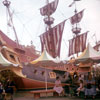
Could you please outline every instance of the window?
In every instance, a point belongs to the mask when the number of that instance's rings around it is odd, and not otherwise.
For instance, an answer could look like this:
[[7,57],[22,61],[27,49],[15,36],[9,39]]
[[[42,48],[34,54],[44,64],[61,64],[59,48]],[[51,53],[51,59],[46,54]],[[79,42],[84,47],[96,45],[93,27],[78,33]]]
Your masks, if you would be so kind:
[[42,73],[42,77],[45,73],[45,71],[42,71],[41,75]]
[[68,70],[68,68],[65,69]]
[[30,61],[31,61],[31,57],[27,57],[27,60]]
[[56,78],[56,73],[54,72],[49,72],[50,79],[51,78]]
[[15,59],[14,55],[10,55],[12,54],[8,55],[10,56],[11,60],[15,61]]
[[34,70],[34,74],[37,74],[37,70]]

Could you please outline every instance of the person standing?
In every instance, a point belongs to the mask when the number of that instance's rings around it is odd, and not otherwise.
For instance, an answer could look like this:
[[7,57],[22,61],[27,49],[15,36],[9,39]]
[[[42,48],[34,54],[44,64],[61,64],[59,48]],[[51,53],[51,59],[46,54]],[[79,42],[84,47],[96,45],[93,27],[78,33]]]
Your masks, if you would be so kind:
[[0,83],[0,95],[3,91],[3,86],[1,82]]
[[13,100],[13,96],[15,84],[14,84],[13,80],[9,79],[8,78],[5,90],[6,93],[10,93],[11,95],[11,100]]
[[2,100],[3,96],[2,97],[3,90],[3,86],[1,82],[0,83],[0,100]]

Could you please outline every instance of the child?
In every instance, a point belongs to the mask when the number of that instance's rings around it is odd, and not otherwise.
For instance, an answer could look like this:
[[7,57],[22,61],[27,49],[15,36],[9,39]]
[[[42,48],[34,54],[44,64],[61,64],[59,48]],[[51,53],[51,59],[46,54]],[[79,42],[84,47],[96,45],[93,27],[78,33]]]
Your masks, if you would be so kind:
[[83,91],[84,89],[83,84],[83,80],[80,80],[80,85],[78,89],[76,90],[78,91],[77,94],[79,97],[80,91]]

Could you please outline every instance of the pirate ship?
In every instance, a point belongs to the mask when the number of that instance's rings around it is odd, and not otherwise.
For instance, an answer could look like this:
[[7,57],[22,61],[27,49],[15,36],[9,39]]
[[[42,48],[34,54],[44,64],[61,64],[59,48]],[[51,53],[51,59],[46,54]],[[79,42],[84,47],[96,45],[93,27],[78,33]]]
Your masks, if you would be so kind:
[[[19,89],[30,89],[45,88],[45,76],[46,76],[48,80],[47,81],[47,88],[55,86],[54,85],[54,84],[56,76],[62,76],[61,78],[62,82],[64,82],[66,81],[68,77],[68,73],[62,70],[54,71],[54,69],[52,68],[47,68],[43,66],[41,68],[41,65],[36,66],[32,64],[28,63],[30,62],[38,57],[39,57],[39,55],[35,49],[36,48],[32,45],[27,47],[20,45],[18,40],[15,28],[13,24],[13,22],[10,10],[10,6],[11,2],[7,0],[3,1],[3,3],[7,10],[8,14],[11,20],[12,27],[14,31],[16,39],[16,41],[14,41],[9,38],[1,31],[0,32],[1,42],[0,40],[1,46],[1,66],[0,73],[2,78],[1,79],[1,81],[5,81],[2,79],[10,77],[15,81],[18,90]],[[43,55],[44,59],[46,58],[46,63],[50,64],[50,66],[55,66],[59,65],[63,66],[63,63],[59,63],[54,59],[53,59],[46,51],[42,53],[41,56]],[[58,0],[55,1],[47,4],[46,8],[50,7],[52,3],[52,7],[49,9],[53,8],[52,13],[56,10],[58,2]],[[56,51],[60,50],[60,44],[59,45],[58,41],[61,43],[61,39],[56,42],[58,43],[58,50]],[[56,56],[54,56],[52,57],[57,57],[60,53],[60,52],[61,51],[57,52]],[[47,18],[48,22],[47,23],[52,23],[51,18],[49,21]],[[44,10],[45,7],[43,7],[41,11]],[[52,52],[50,52],[54,55],[56,54]],[[60,31],[61,31],[60,27],[62,26],[59,26]],[[49,10],[48,8],[48,11],[50,14]],[[49,15],[45,15],[48,16],[49,19]],[[54,60],[54,62],[52,61],[50,60]],[[61,33],[58,34],[62,34],[62,31]],[[48,31],[50,30],[51,31],[49,28]],[[45,69],[47,71],[45,72]],[[51,24],[47,24],[49,25]],[[63,32],[63,29],[62,30]],[[44,46],[43,47],[44,49]],[[50,61],[47,61],[48,60]]]
[[[7,78],[9,76],[13,76],[13,78],[16,83],[18,89],[30,89],[45,88],[53,87],[54,85],[55,80],[56,76],[60,76],[62,82],[66,82],[68,80],[69,72],[76,72],[74,71],[80,72],[89,70],[88,68],[74,67],[77,65],[75,65],[69,61],[60,61],[56,58],[60,57],[60,53],[61,47],[62,37],[65,23],[67,20],[67,19],[57,25],[53,27],[52,26],[54,19],[54,18],[50,16],[55,12],[58,4],[58,0],[56,0],[52,2],[48,3],[50,2],[47,0],[47,5],[43,6],[45,7],[40,8],[40,12],[43,17],[44,15],[44,21],[46,25],[45,31],[44,33],[40,35],[41,47],[42,54],[40,55],[38,54],[33,45],[26,47],[19,44],[16,32],[14,25],[13,25],[13,29],[16,37],[16,41],[13,41],[9,38],[1,31],[0,32],[0,40],[1,56],[2,62],[0,68],[0,72],[1,76],[3,76]],[[88,32],[79,35],[80,32],[81,34],[81,29],[82,28],[78,27],[81,20],[82,19],[84,10],[83,10],[79,12],[75,9],[75,15],[69,18],[70,22],[71,20],[72,27],[72,31],[74,34],[74,39],[73,37],[70,41],[69,39],[69,56],[76,54],[78,55],[78,52],[83,52],[86,47],[86,42],[87,34]],[[11,18],[10,8],[9,10],[10,5],[10,1],[6,0],[3,3],[5,7],[6,6],[8,13],[8,14]],[[11,23],[13,24],[12,18],[11,19]],[[76,1],[78,0],[74,0],[74,4]],[[7,65],[6,67],[4,66]]]

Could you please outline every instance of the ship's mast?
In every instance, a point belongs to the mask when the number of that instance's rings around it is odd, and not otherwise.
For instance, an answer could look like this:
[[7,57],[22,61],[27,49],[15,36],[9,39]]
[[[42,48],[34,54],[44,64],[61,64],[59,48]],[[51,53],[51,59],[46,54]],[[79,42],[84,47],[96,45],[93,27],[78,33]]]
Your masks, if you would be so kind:
[[18,38],[17,35],[13,22],[12,15],[9,8],[11,3],[10,1],[6,0],[3,1],[4,6],[6,6],[8,15],[9,15],[12,26],[15,36],[17,45],[19,44]]
[[54,18],[50,16],[56,11],[58,4],[59,0],[55,0],[49,3],[49,0],[46,0],[46,5],[41,8],[40,7],[40,12],[43,17],[44,15],[44,22],[46,26],[45,28],[45,32],[39,36],[41,37],[40,38],[42,47],[41,49],[43,53],[44,47],[50,55],[54,58],[56,58],[58,55],[60,58],[60,52],[61,44],[62,34],[64,29],[65,21],[67,20],[65,20],[62,22],[53,27],[52,26],[53,22],[54,24]]
[[[81,32],[81,28],[79,27],[79,23],[76,23],[74,26],[73,24],[72,31],[75,35],[76,36]],[[76,5],[76,1],[81,1],[79,0],[75,0],[73,1],[75,4],[75,9],[74,13],[75,11],[76,20],[78,20],[77,11]]]
[[[47,30],[45,31],[50,30],[52,23],[53,25],[54,19],[54,18],[50,16],[50,12],[47,13],[47,14],[44,19],[44,23],[47,25],[46,29]],[[49,0],[46,0],[46,3],[49,4]],[[48,6],[48,11],[50,10],[50,6]]]
[[[49,11],[50,11],[50,6],[47,7],[48,11],[47,13],[44,17],[44,23],[46,24],[45,31],[48,32],[46,31],[50,32],[51,26],[54,22],[54,18],[52,17],[51,16],[51,15]],[[49,0],[46,0],[46,4],[48,5],[49,4]],[[50,55],[52,55],[52,52],[50,52]],[[44,50],[45,48],[47,46],[44,46]]]
[[[81,28],[79,27],[79,23],[75,23],[72,27],[72,33],[75,34],[76,38],[81,31]],[[77,22],[78,22],[77,9],[76,5],[76,1],[81,1],[79,0],[73,0],[73,1],[75,5],[75,10],[74,10]],[[78,58],[78,54],[77,52],[77,56]]]

